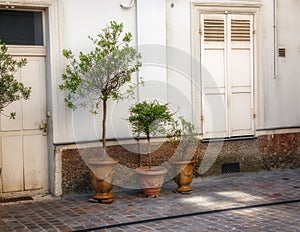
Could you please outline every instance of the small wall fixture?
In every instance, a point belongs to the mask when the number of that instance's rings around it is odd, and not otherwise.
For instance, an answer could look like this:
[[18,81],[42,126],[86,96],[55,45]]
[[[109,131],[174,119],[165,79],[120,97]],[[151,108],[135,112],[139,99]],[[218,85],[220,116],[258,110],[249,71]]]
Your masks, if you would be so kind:
[[121,8],[125,9],[129,9],[132,8],[135,2],[135,0],[131,0],[130,4],[128,5],[120,4]]
[[278,51],[278,56],[281,57],[286,57],[286,48],[279,48]]

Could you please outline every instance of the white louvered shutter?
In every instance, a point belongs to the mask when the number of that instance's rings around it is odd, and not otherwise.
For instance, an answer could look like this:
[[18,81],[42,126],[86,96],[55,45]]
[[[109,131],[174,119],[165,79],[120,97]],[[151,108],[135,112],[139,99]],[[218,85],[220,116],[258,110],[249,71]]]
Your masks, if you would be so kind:
[[226,65],[226,25],[225,15],[201,15],[201,23],[202,27],[201,34],[201,46],[202,80],[203,92],[202,96],[203,116],[203,127],[204,137],[208,138],[215,137],[223,137],[227,135],[227,110],[225,106],[227,104],[226,93],[226,89],[227,85],[225,76],[227,63]]
[[252,15],[236,15],[214,14],[202,14],[200,18],[201,20],[201,55],[202,69],[201,74],[203,90],[202,100],[203,128],[204,138],[213,138],[252,135],[254,134],[253,105],[253,37],[252,33],[253,23]]

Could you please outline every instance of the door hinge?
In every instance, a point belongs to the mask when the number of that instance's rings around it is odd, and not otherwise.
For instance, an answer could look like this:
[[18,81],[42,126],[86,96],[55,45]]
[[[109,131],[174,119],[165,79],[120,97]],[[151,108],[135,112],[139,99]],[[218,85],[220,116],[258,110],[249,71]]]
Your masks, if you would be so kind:
[[202,30],[203,29],[199,28],[199,34],[202,34]]
[[256,34],[256,30],[254,28],[253,30],[253,34]]
[[203,114],[202,116],[201,114],[200,119],[203,123],[204,122],[204,118],[205,119]]
[[255,119],[257,115],[255,114],[257,113],[253,113],[253,118]]
[[48,132],[48,125],[47,120],[42,120],[42,122],[40,124],[40,128],[43,132],[43,136],[47,136]]

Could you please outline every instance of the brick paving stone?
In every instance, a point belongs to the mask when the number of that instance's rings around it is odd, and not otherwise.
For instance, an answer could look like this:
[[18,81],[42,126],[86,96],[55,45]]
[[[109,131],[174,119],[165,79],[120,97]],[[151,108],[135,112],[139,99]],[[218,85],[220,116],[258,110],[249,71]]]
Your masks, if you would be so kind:
[[[4,203],[0,204],[0,231],[47,231],[61,231],[65,232],[93,228],[122,223],[135,222],[143,220],[162,218],[182,214],[190,214],[216,210],[293,200],[300,200],[300,169],[268,172],[248,173],[196,179],[192,182],[193,192],[190,196],[172,193],[176,186],[173,182],[166,183],[159,198],[146,198],[138,196],[139,191],[119,188],[114,188],[115,201],[109,205],[86,202],[92,194],[67,195],[62,198],[48,197],[42,200],[35,200],[28,202]],[[262,207],[253,207],[245,209],[227,210],[214,213],[200,214],[192,216],[134,224],[98,230],[97,231],[216,231],[300,231],[300,201],[287,204],[269,205]]]
[[[288,211],[281,211],[287,207],[281,205],[264,207],[259,209],[249,210],[241,210],[229,212],[223,212],[210,215],[200,215],[187,218],[185,217],[157,222],[152,222],[148,226],[159,231],[167,231],[169,225],[177,225],[172,228],[175,231],[300,231],[300,227],[299,220],[293,222],[293,218],[299,217],[300,209],[300,203],[292,203],[290,206]],[[276,218],[268,217],[268,211],[273,210],[279,214]],[[280,212],[281,212],[290,217],[291,220],[287,221],[280,218]],[[128,228],[139,231],[141,225],[131,225],[126,228]],[[114,230],[105,230],[109,232]],[[230,219],[234,216],[234,220]],[[149,223],[145,223],[144,227]]]

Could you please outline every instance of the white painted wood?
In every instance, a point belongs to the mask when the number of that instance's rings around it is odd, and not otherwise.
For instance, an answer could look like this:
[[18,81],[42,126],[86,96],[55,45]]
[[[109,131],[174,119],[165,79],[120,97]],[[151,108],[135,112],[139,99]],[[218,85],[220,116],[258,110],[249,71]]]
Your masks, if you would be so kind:
[[14,120],[9,119],[9,117],[1,117],[1,130],[4,131],[17,131],[21,129],[22,125],[22,118],[21,120],[22,113],[21,106],[20,102],[14,102],[6,107],[3,111],[3,114],[7,116],[11,115],[10,114],[10,112],[16,112],[16,116]]
[[[253,54],[252,15],[210,14],[201,14],[201,62],[203,66],[201,71],[203,91],[202,109],[203,117],[203,138],[209,138],[226,137],[252,135],[254,134],[253,99]],[[231,30],[231,20],[250,20],[250,39],[243,39],[244,34],[240,34],[242,39],[238,41],[232,41]],[[209,27],[204,28],[204,23],[205,19],[214,20],[224,20],[224,41],[218,39],[214,41],[210,39],[205,39],[205,29],[209,33],[213,30]],[[216,29],[218,30],[220,34],[220,29]]]
[[206,94],[206,95],[203,106],[204,106],[203,113],[204,111],[203,123],[204,135],[203,133],[204,138],[221,138],[226,136],[227,134],[227,118],[226,116],[227,112],[225,106],[224,108],[225,100],[225,94],[219,94],[216,93],[212,94]]
[[44,160],[48,158],[45,156],[46,144],[47,144],[46,137],[38,134],[34,135],[24,136],[23,147],[24,145],[24,179],[25,187],[24,185],[25,190],[35,190],[44,188],[45,175],[48,172],[45,172],[46,165]]
[[212,42],[204,40],[204,19],[213,19],[222,20],[225,24],[225,15],[218,15],[208,14],[206,15],[201,15],[201,26],[202,24],[201,33],[202,40],[201,59],[202,67],[201,74],[203,90],[202,110],[203,118],[202,116],[203,137],[206,138],[219,137],[223,137],[227,136],[227,111],[226,104],[227,106],[226,91],[226,49],[226,45],[225,41],[221,42]]
[[22,152],[22,137],[17,135],[13,136],[10,136],[2,137],[1,142],[2,142],[2,146],[1,150],[2,154],[2,182],[3,192],[21,191],[23,184],[23,176],[22,165],[23,161]]
[[17,8],[15,7],[23,6],[28,7],[29,4],[32,8],[34,6],[37,7],[46,7],[54,3],[55,0],[12,0],[6,1],[8,0],[0,0],[0,5],[2,5],[8,7],[12,7]]
[[16,73],[17,78],[27,86],[32,86],[32,94],[28,101],[23,100],[15,102],[5,109],[4,113],[8,114],[11,111],[16,111],[17,115],[15,121],[1,115],[0,132],[0,136],[1,140],[0,147],[2,163],[2,192],[12,192],[30,190],[43,190],[47,191],[48,160],[47,159],[47,136],[44,136],[43,132],[40,128],[40,123],[44,120],[46,123],[46,102],[45,79],[45,56],[26,56],[28,64]]
[[236,136],[251,135],[252,133],[252,125],[251,121],[253,120],[252,117],[251,113],[252,113],[250,105],[251,105],[251,94],[246,92],[244,93],[238,92],[240,93],[233,93],[231,96],[231,116],[230,120],[231,124],[231,130],[230,135],[232,136]]
[[253,38],[252,15],[230,15],[228,18],[229,21],[234,20],[250,20],[250,41],[232,41],[228,44],[229,48],[229,76],[228,78],[230,82],[228,91],[229,105],[229,109],[230,115],[228,116],[230,120],[229,129],[229,136],[238,136],[253,135],[254,131],[253,102],[253,54],[253,47],[252,45],[253,41],[252,36]]
[[[20,130],[22,126],[21,115],[21,106],[20,102],[14,102],[6,107],[3,111],[3,114],[9,116],[10,114],[10,112],[16,112],[16,115],[15,120],[10,120],[9,117],[4,117],[0,115],[0,119],[1,121],[0,125],[1,127],[1,131],[5,131]],[[19,82],[20,80],[20,72],[17,72],[15,75],[16,78]]]
[[204,68],[207,69],[207,74],[204,79],[204,84],[205,88],[209,89],[220,88],[224,88],[225,86],[225,80],[224,76],[225,68],[225,59],[224,61],[225,56],[225,52],[224,48],[214,49],[212,49],[206,48],[204,54],[205,59],[204,60],[203,65],[204,63]]
[[45,111],[46,113],[45,85],[45,81],[43,77],[45,76],[45,57],[32,57],[28,59],[31,61],[23,68],[22,67],[21,72],[22,78],[22,82],[27,86],[32,86],[32,91],[30,99],[22,102],[23,114],[23,130],[39,130],[40,124],[42,120],[46,120]]

